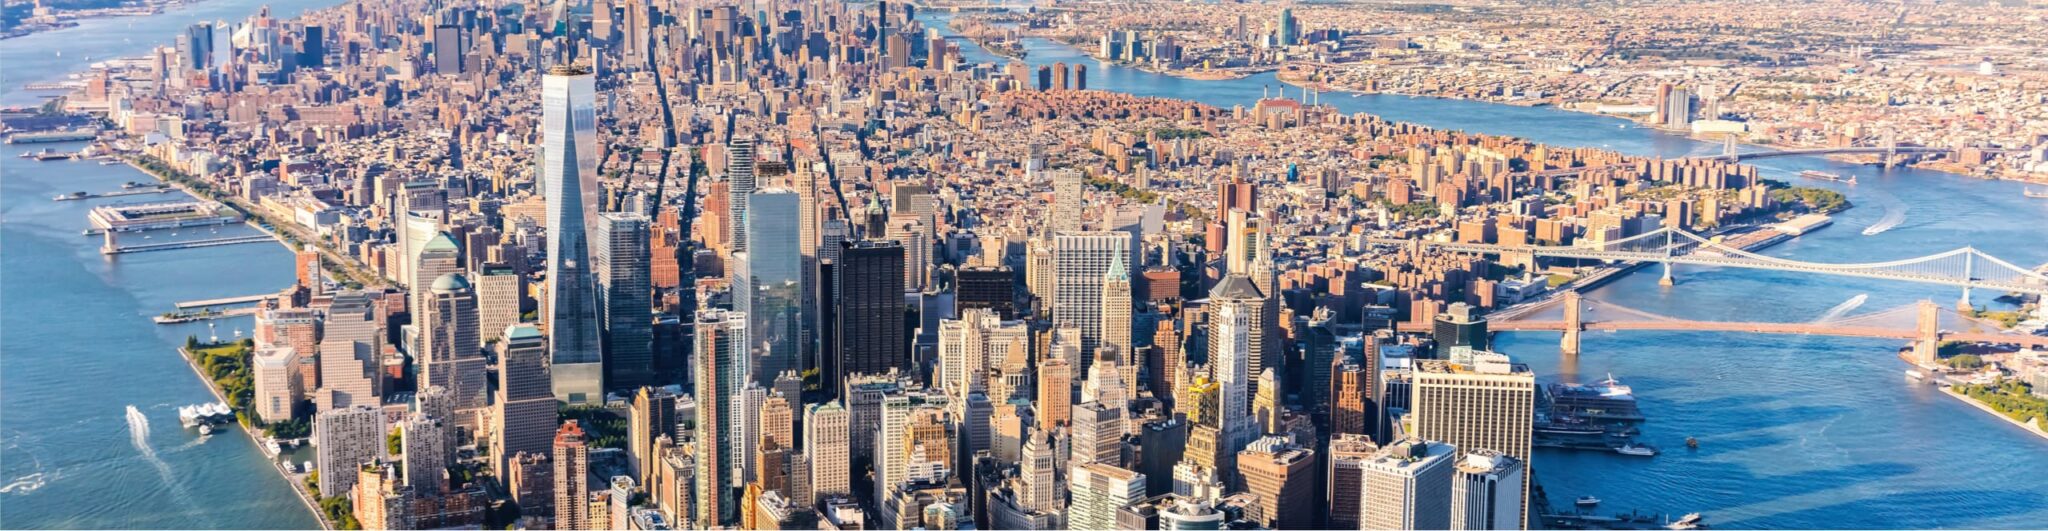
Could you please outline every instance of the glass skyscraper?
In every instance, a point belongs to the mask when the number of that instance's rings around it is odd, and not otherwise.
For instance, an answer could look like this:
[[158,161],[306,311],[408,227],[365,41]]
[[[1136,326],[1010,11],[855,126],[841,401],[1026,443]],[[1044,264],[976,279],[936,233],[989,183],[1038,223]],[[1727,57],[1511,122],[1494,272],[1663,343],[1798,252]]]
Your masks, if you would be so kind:
[[601,215],[593,243],[593,262],[599,287],[599,306],[603,313],[606,379],[615,389],[670,383],[655,381],[652,345],[653,337],[650,277],[649,220],[644,214],[612,212]]
[[590,71],[574,66],[556,66],[543,77],[543,122],[540,182],[546,199],[547,253],[547,299],[544,306],[548,327],[553,389],[556,399],[574,404],[603,402],[603,383],[600,324],[586,228],[597,223],[598,150],[595,126],[595,77]]
[[746,317],[749,330],[750,378],[764,387],[772,387],[778,374],[786,370],[798,370],[802,346],[800,297],[802,284],[801,277],[799,195],[787,189],[762,189],[747,198],[749,213],[744,220],[747,249],[739,259],[734,280],[735,306]]

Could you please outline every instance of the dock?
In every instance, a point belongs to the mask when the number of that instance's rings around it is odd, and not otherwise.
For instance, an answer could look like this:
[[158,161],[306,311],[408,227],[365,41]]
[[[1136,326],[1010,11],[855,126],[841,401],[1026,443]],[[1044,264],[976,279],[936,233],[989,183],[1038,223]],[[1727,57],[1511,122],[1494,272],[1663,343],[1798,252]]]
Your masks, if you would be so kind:
[[255,307],[246,307],[244,308],[236,308],[223,311],[205,310],[196,312],[184,311],[172,312],[151,318],[156,324],[174,324],[207,320],[228,318],[241,316],[254,315],[260,310]]
[[273,241],[272,237],[265,235],[255,235],[191,241],[113,246],[102,246],[101,253],[107,255],[111,255],[155,251],[198,248],[266,242]]
[[67,201],[140,195],[170,193],[175,190],[166,186],[162,188],[127,190],[113,192],[72,194],[56,196],[52,200],[59,201]]
[[276,298],[276,293],[264,293],[251,295],[178,302],[173,305],[181,310],[193,308],[250,303]]

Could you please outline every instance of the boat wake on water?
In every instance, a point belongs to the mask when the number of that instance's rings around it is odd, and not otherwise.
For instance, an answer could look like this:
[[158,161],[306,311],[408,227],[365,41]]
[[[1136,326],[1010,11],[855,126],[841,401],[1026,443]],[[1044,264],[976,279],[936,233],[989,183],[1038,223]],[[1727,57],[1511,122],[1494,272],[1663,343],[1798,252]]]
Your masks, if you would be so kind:
[[1813,322],[1824,322],[1836,319],[1860,306],[1868,300],[1868,294],[1859,294],[1831,308],[1825,312]]
[[1884,212],[1881,218],[1863,230],[1862,234],[1866,236],[1876,235],[1890,230],[1902,224],[1906,218],[1908,208],[1906,204],[1895,197],[1888,194],[1877,196]]
[[126,416],[131,435],[131,442],[141,454],[158,472],[165,485],[169,487],[179,501],[197,513],[205,512],[193,499],[189,492],[176,479],[168,463],[163,460],[149,443],[150,427],[147,417],[133,405],[127,405]]

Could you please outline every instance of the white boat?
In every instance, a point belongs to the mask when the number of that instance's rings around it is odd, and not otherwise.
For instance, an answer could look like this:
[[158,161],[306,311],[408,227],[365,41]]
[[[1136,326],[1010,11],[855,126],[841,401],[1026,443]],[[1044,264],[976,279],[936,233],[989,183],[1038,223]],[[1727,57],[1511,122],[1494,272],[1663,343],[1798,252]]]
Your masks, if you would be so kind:
[[1582,496],[1576,499],[1575,504],[1580,507],[1590,507],[1598,505],[1601,501],[1599,498],[1591,496]]
[[1638,445],[1633,443],[1629,443],[1614,449],[1615,452],[1623,455],[1636,456],[1654,456],[1658,454],[1658,450],[1652,447],[1645,445]]
[[1679,520],[1666,525],[1666,529],[1679,530],[1690,530],[1703,528],[1703,517],[1698,513],[1689,513]]

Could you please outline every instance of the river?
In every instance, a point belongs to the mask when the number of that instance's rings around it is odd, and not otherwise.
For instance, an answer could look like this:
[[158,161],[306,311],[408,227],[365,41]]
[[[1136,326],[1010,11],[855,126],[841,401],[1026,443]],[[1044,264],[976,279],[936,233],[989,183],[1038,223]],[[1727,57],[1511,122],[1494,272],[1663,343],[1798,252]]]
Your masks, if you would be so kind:
[[[1575,364],[1560,361],[1556,334],[1506,333],[1497,336],[1497,348],[1532,366],[1544,381],[1598,381],[1610,373],[1632,386],[1650,420],[1642,438],[1667,450],[1653,459],[1539,450],[1534,467],[1554,501],[1590,494],[1603,499],[1602,511],[1704,512],[1712,525],[1737,528],[2035,528],[2048,521],[2048,486],[2038,478],[2048,467],[2048,442],[1926,387],[1906,383],[1896,341],[1714,333],[1626,332],[1587,335]],[[1767,177],[1841,191],[1859,206],[1836,216],[1834,226],[1768,249],[1771,256],[1823,262],[1876,262],[1927,255],[1969,245],[2024,266],[2048,263],[2048,201],[2024,198],[2019,185],[1909,168],[1885,170],[1807,156],[1758,160]],[[1956,289],[1889,281],[1744,269],[1679,268],[1676,287],[1659,288],[1654,267],[1589,293],[1590,298],[1671,316],[1707,320],[1810,322],[1857,295],[1869,295],[1851,316],[1892,308],[1929,298],[1951,307],[1961,294]],[[1420,97],[1323,93],[1320,100],[1345,112],[1361,112],[1442,128],[1518,136],[1554,145],[1603,147],[1631,154],[1670,156],[1718,153],[1720,146],[1635,126],[1626,120],[1561,110]],[[1249,106],[1263,94],[1301,94],[1268,74],[1227,81],[1189,80],[1100,62],[1073,48],[1042,39],[1026,39],[1027,62],[1035,66],[1061,62],[1088,65],[1088,88],[1195,100],[1222,107]],[[1857,186],[1800,179],[1795,173],[1812,168],[1860,178]],[[1009,62],[956,37],[970,61]],[[947,34],[942,13],[923,13],[918,18]],[[1701,449],[1687,452],[1682,442],[1689,435],[1701,439]],[[1896,226],[1866,237],[1863,229],[1876,223]],[[1974,302],[1999,306],[1980,293]]]
[[[188,335],[209,336],[206,323],[158,326],[148,318],[171,309],[173,302],[276,291],[292,282],[292,255],[279,245],[265,243],[103,257],[98,251],[98,238],[82,236],[88,210],[95,205],[183,199],[176,194],[55,202],[51,196],[74,191],[109,192],[128,181],[149,182],[152,178],[124,165],[103,166],[93,161],[38,162],[15,158],[20,152],[47,147],[76,151],[82,143],[6,145],[0,157],[0,403],[6,406],[0,436],[0,517],[6,528],[235,528],[290,529],[318,528],[317,521],[246,437],[227,433],[206,437],[180,427],[174,407],[213,400],[210,392],[175,351]],[[0,42],[0,104],[36,104],[40,95],[21,89],[23,83],[59,80],[95,61],[142,54],[154,45],[168,43],[181,27],[200,20],[241,19],[267,3],[275,16],[288,16],[333,0],[209,0],[153,16],[94,19],[75,27]],[[247,317],[216,321],[220,338],[251,330]]]

